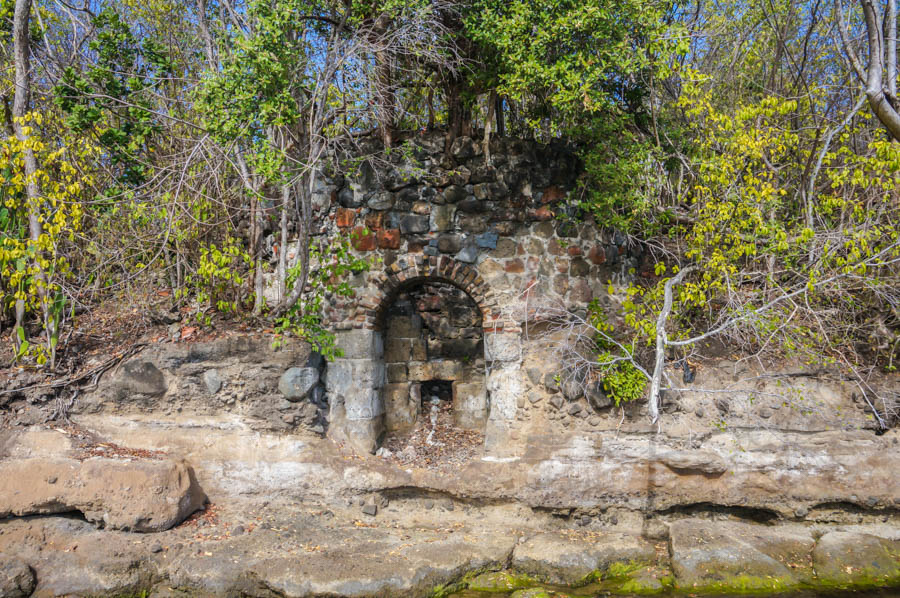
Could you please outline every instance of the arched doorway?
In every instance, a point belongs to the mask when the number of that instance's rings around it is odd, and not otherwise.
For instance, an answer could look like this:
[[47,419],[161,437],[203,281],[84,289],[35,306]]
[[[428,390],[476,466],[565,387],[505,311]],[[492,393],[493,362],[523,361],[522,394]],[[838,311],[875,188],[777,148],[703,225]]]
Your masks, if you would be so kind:
[[482,434],[488,415],[481,309],[466,292],[451,284],[424,279],[406,282],[387,309],[382,333],[387,382],[382,391],[386,437],[383,443],[385,454],[405,463],[428,461],[431,465],[469,453],[483,441]]
[[[402,363],[402,354],[386,356],[390,316],[397,300],[424,285],[447,285],[462,293],[477,306],[483,342],[474,345],[481,354],[470,357],[474,365],[480,359],[486,361],[482,396],[477,385],[466,390],[464,380],[457,380],[458,425],[479,427],[487,418],[489,435],[492,421],[503,422],[514,416],[517,387],[510,376],[511,368],[518,368],[518,347],[511,340],[519,337],[504,330],[500,311],[487,284],[472,266],[446,257],[428,257],[419,255],[400,258],[372,280],[370,288],[377,289],[377,293],[361,300],[359,304],[361,311],[353,329],[338,331],[338,344],[345,356],[329,364],[326,381],[330,410],[330,431],[337,438],[345,439],[360,451],[375,452],[384,438],[387,427],[403,426],[394,409],[400,400],[405,400],[408,409],[417,391],[421,393],[423,383],[430,383],[424,388],[431,390],[437,387],[439,400],[441,382],[446,395],[448,381],[452,409],[454,380],[434,374],[436,367],[467,369],[449,362],[439,366],[429,365],[422,371],[413,373],[414,380],[410,381],[409,363],[416,362],[428,363],[427,348],[407,364],[406,381],[389,382],[388,365]],[[388,415],[385,394],[390,384],[407,384],[407,394],[397,390],[401,399],[388,398],[393,411]],[[392,368],[391,379],[396,381],[402,374],[400,368]],[[415,338],[410,330],[410,336],[396,336],[407,340]],[[409,342],[408,350],[412,359],[413,345]],[[407,425],[412,418],[406,417]]]

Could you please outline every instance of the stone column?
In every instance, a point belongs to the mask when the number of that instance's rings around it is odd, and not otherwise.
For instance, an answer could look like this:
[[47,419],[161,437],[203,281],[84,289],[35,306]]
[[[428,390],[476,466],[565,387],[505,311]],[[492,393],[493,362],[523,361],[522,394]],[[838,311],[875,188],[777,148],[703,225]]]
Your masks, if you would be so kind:
[[486,375],[486,386],[490,399],[490,409],[485,432],[485,452],[493,456],[512,456],[515,452],[515,447],[511,444],[510,433],[511,423],[515,420],[518,398],[524,394],[525,389],[522,377],[522,351],[520,334],[511,332],[495,332],[486,330],[484,334],[485,357],[487,370]]
[[345,438],[357,451],[373,453],[384,430],[384,409],[381,393],[387,379],[383,357],[383,345],[381,333],[371,330],[357,329],[336,332],[336,345],[345,352],[343,356],[328,364],[326,375],[326,389],[330,406],[329,433],[338,438]]

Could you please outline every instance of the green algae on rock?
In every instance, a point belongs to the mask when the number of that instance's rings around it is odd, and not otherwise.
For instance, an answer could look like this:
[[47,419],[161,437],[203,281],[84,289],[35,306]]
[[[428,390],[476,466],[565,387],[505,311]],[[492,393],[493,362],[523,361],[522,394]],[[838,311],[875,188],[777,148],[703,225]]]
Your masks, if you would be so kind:
[[483,573],[475,577],[468,582],[468,589],[483,592],[507,592],[519,589],[528,588],[535,585],[535,580],[526,575],[512,573],[505,571]]

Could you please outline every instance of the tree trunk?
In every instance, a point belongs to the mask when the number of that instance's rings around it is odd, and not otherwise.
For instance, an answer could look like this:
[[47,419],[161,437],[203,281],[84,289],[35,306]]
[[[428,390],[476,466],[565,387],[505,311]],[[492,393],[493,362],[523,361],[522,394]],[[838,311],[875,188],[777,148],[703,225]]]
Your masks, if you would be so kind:
[[[392,80],[392,69],[390,53],[385,47],[375,52],[375,78],[378,126],[385,149],[392,147],[393,133],[396,109],[395,102],[395,97]],[[373,42],[377,44],[378,37],[383,36],[391,21],[383,14],[376,19]]]
[[206,12],[207,8],[207,4],[206,0],[197,0],[198,24],[201,37],[204,43],[208,64],[211,71],[215,73],[217,66],[217,62],[215,54],[215,49],[212,37],[209,28]]
[[664,303],[657,320],[656,327],[656,346],[654,368],[651,380],[648,402],[648,410],[651,423],[657,423],[659,416],[659,399],[661,382],[664,370],[665,358],[665,350],[668,344],[667,334],[665,329],[668,317],[671,311],[673,302],[673,287],[682,282],[686,275],[695,270],[692,265],[679,271],[677,275],[665,282],[664,289]]
[[[39,217],[40,209],[40,190],[36,174],[38,169],[36,157],[28,144],[28,139],[23,121],[29,109],[31,89],[29,25],[31,6],[31,0],[16,0],[14,12],[13,33],[15,73],[15,87],[13,109],[13,126],[17,139],[23,146],[24,169],[26,180],[27,211],[28,215],[30,241],[36,246],[43,231]],[[46,279],[40,265],[40,256],[35,254],[35,266],[38,273],[35,287],[39,298],[46,327],[48,307],[46,300]],[[16,309],[17,326],[23,326],[24,304],[17,300]],[[15,346],[19,347],[17,338]]]
[[492,123],[494,119],[494,115],[497,101],[497,95],[496,90],[492,90],[489,97],[488,104],[488,112],[485,121],[483,142],[482,143],[486,167],[491,165],[490,145],[491,131]]
[[[889,82],[887,91],[884,86],[885,52],[885,43],[881,17],[878,7],[873,0],[861,0],[866,27],[869,52],[869,61],[866,74],[866,94],[872,111],[895,140],[900,140],[900,115],[892,102],[891,91],[896,85],[896,56],[888,57],[888,66],[889,76],[893,73],[894,80]],[[896,24],[896,4],[890,1],[888,8],[890,13],[884,21]],[[852,49],[845,42],[845,52],[852,57]],[[893,32],[889,45],[895,45]]]
[[503,98],[495,93],[495,108],[497,129],[496,130],[498,137],[506,137],[505,123],[503,109]]
[[282,187],[282,200],[280,224],[280,240],[278,256],[278,270],[277,274],[278,298],[279,303],[284,298],[287,288],[286,284],[287,270],[288,234],[288,214],[290,206],[290,198],[291,184],[284,184]]

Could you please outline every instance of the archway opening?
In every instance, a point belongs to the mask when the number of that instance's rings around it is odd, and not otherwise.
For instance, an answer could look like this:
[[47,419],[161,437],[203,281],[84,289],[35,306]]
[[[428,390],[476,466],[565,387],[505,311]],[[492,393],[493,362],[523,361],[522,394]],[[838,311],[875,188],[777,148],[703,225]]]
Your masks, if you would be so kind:
[[386,436],[383,443],[383,454],[404,464],[426,464],[430,466],[456,463],[478,456],[483,444],[483,432],[488,413],[488,400],[485,384],[484,346],[481,308],[466,292],[446,282],[426,278],[406,282],[397,292],[383,314],[384,356],[388,381],[383,390]]

